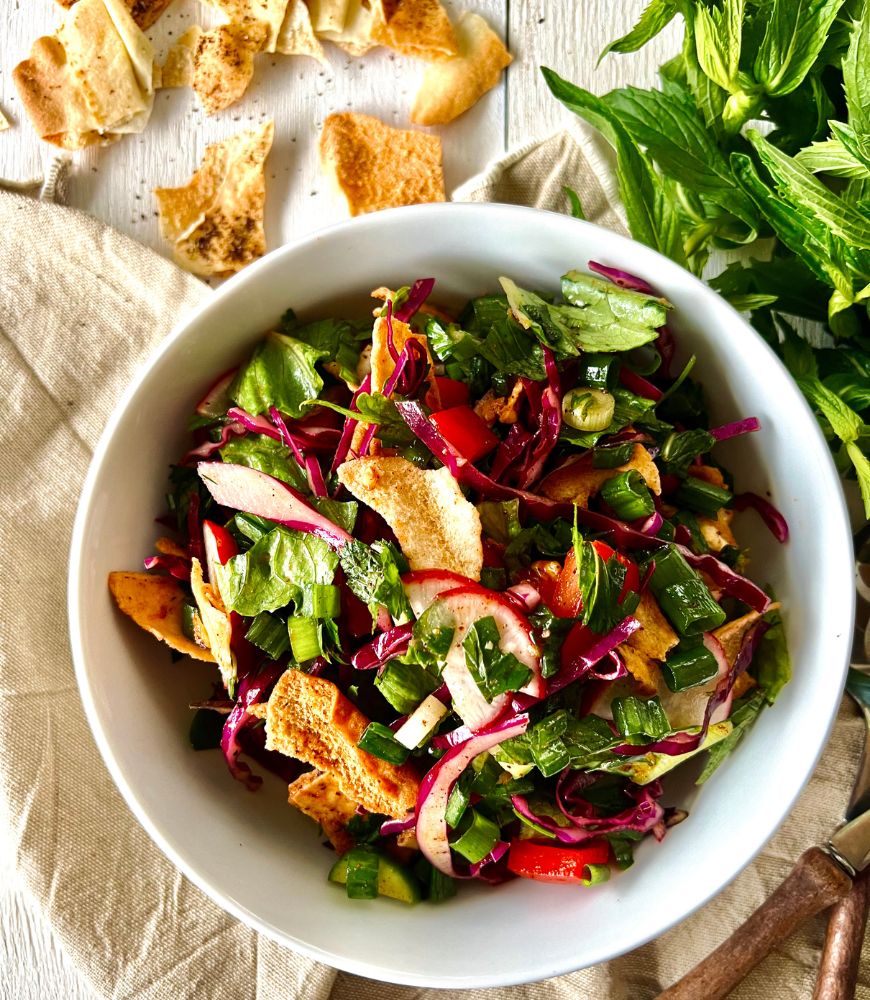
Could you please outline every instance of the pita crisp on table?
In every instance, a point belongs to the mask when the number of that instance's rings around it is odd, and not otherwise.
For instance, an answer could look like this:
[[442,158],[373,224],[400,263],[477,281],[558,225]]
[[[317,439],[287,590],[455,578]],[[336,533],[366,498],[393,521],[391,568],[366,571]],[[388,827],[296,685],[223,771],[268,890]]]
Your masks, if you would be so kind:
[[[173,0],[124,0],[124,3],[138,27],[144,31],[153,25]],[[57,0],[60,6],[69,10],[78,0]]]
[[375,37],[378,42],[401,54],[432,61],[447,59],[457,55],[460,50],[457,38],[447,13],[438,0],[379,0],[382,15],[382,22],[375,31]]
[[242,25],[255,21],[264,23],[269,30],[262,51],[270,53],[322,55],[322,49],[314,34],[307,6],[302,0],[228,0],[206,0],[207,3],[222,13],[229,24]]
[[472,107],[482,96],[496,85],[503,70],[512,60],[502,41],[481,16],[466,11],[455,26],[459,42],[459,54],[454,58],[432,64],[426,68],[420,88],[415,98],[411,113],[411,121],[417,124],[432,125],[448,123]]
[[323,62],[325,57],[322,45],[315,35],[308,6],[303,0],[290,0],[287,6],[284,19],[278,32],[275,49],[279,53],[289,55],[306,55]]
[[3,131],[11,127],[9,121],[3,113],[2,109],[0,109],[0,131]]
[[76,149],[113,139],[124,133],[142,131],[150,115],[153,102],[153,49],[121,0],[80,0],[66,15],[55,36],[40,37],[35,41],[29,58],[14,68],[13,78],[29,117],[40,137],[63,148]]
[[417,131],[405,131],[393,128],[371,116],[347,112],[329,116],[325,121],[320,146],[322,168],[346,199],[351,216],[391,207],[446,200],[441,157],[441,142],[437,136]]
[[264,227],[265,185],[264,165],[273,141],[274,123],[270,121],[258,128],[244,131],[223,141],[207,147],[200,167],[183,187],[156,189],[161,235],[174,244],[175,259],[186,269],[201,276],[225,276],[236,272],[266,252]]

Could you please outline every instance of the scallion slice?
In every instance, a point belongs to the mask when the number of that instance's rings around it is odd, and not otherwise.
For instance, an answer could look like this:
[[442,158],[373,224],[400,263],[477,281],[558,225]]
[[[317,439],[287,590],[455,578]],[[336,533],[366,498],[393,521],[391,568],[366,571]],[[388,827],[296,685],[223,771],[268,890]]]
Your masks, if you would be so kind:
[[194,604],[184,603],[181,608],[182,622],[182,631],[185,637],[193,641],[197,641],[197,626],[198,612]]
[[413,712],[423,699],[434,691],[438,685],[438,680],[418,665],[394,660],[388,662],[374,682],[375,686],[389,703],[400,713],[407,714]]
[[592,462],[594,468],[615,468],[626,464],[631,460],[634,447],[634,442],[627,442],[616,445],[600,446],[594,448]]
[[357,746],[374,756],[393,764],[400,766],[406,762],[409,754],[408,749],[396,741],[393,732],[386,726],[377,722],[370,722],[358,740]]
[[724,611],[717,603],[699,575],[690,567],[680,552],[672,545],[655,553],[655,568],[650,581],[650,586],[664,613],[682,636],[694,636],[713,629],[724,623],[726,616]]
[[602,498],[612,509],[618,518],[627,521],[633,521],[648,517],[655,512],[655,504],[651,493],[642,475],[635,469],[630,469],[610,478],[603,483],[600,492]]
[[587,887],[608,881],[610,877],[610,866],[607,864],[590,864],[585,867],[586,877],[581,878],[581,883]]
[[318,619],[329,618],[336,618],[340,613],[340,593],[339,588],[333,585],[311,584],[304,591],[301,613],[305,616]]
[[674,500],[676,504],[702,514],[715,515],[720,509],[729,505],[732,499],[732,494],[728,490],[694,476],[688,475],[680,484],[674,495]]
[[713,653],[701,642],[681,643],[679,647],[671,653],[661,667],[662,675],[668,688],[673,692],[682,691],[709,681],[718,673],[719,665]]
[[316,619],[309,617],[293,617],[288,620],[288,630],[293,657],[298,663],[304,663],[322,655],[321,626]]
[[445,819],[448,825],[452,830],[457,828],[469,804],[470,800],[469,783],[460,781],[453,788],[448,799],[445,814]]
[[290,638],[287,627],[283,620],[270,612],[264,611],[255,617],[247,631],[246,638],[269,656],[272,660],[278,660],[290,647]]
[[670,723],[658,697],[646,699],[633,696],[614,698],[611,707],[614,722],[623,737],[642,736],[655,738],[663,736],[671,731]]
[[482,861],[492,850],[499,839],[499,826],[476,810],[471,810],[466,813],[466,818],[463,824],[464,830],[456,840],[450,844],[452,848],[473,864]]
[[595,432],[605,430],[612,422],[615,406],[614,397],[606,390],[590,388],[577,388],[565,394],[562,403],[562,414],[564,422],[574,429],[586,432]]

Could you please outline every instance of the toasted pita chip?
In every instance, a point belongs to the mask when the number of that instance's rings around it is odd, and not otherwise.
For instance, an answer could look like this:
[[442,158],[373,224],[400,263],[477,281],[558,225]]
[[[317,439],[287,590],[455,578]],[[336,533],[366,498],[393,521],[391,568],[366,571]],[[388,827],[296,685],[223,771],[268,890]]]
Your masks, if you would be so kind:
[[[757,612],[752,611],[742,616],[726,623],[713,631],[713,635],[721,644],[729,665],[733,665],[743,645],[744,640],[748,632],[758,621],[763,616]],[[769,610],[775,610],[780,607],[779,603],[774,603]]]
[[185,268],[199,275],[224,275],[236,272],[266,251],[263,223],[265,199],[264,163],[272,144],[275,125],[270,121],[258,128],[242,132],[224,141],[207,147],[202,164],[187,185],[177,188],[155,189],[160,219],[161,235],[174,244],[176,260]]
[[320,37],[334,44],[353,57],[360,57],[379,44],[377,39],[380,35],[384,22],[381,5],[374,0],[349,0],[346,6],[344,25],[340,30],[325,30],[319,33]]
[[376,41],[402,54],[433,61],[451,58],[459,54],[459,43],[446,11],[438,0],[380,0],[379,6],[383,14],[374,25],[373,34]]
[[266,748],[304,761],[335,778],[342,794],[371,812],[402,819],[415,806],[419,788],[419,780],[412,765],[397,766],[380,759],[359,748],[357,744],[369,721],[331,682],[291,668],[280,677],[269,698],[266,719]]
[[508,396],[504,397],[497,396],[493,390],[488,390],[474,407],[475,413],[491,426],[497,421],[506,424],[515,424],[518,418],[524,390],[522,381],[517,380]]
[[629,637],[626,643],[646,656],[663,662],[669,652],[678,642],[678,636],[668,622],[651,593],[647,589],[642,595],[634,616],[643,626]]
[[347,112],[331,115],[325,120],[320,147],[322,168],[345,197],[352,216],[391,207],[446,200],[441,159],[441,142],[437,136],[417,131],[405,131],[392,128],[374,117]]
[[455,572],[479,581],[483,560],[480,517],[475,507],[465,497],[448,469],[423,470],[400,457],[372,457],[348,461],[338,468],[338,478],[353,495],[379,513],[391,527],[412,570],[441,569]]
[[502,71],[513,60],[499,37],[479,15],[466,12],[460,18],[456,28],[459,44],[459,56],[435,63],[427,67],[412,106],[411,121],[417,124],[428,125],[446,124],[465,112],[498,83]]
[[198,559],[193,558],[191,565],[191,587],[202,625],[208,639],[208,645],[219,667],[224,687],[229,691],[233,690],[237,675],[236,660],[231,648],[231,629],[230,620],[219,593],[214,586],[204,581],[202,566]]
[[640,444],[635,443],[629,463],[610,469],[595,469],[583,459],[556,470],[545,478],[540,485],[540,493],[554,500],[573,502],[581,507],[587,507],[590,498],[599,491],[604,482],[623,471],[634,469],[640,472],[649,488],[656,494],[661,494],[661,482],[658,470],[649,452]]
[[323,48],[314,32],[308,7],[303,0],[290,0],[276,40],[276,52],[288,55],[307,55],[322,62],[326,61]]
[[194,69],[194,59],[203,31],[198,25],[193,25],[183,33],[176,44],[170,48],[165,61],[160,71],[160,87],[165,88],[174,88],[186,86],[193,87]]
[[0,131],[6,130],[11,127],[10,123],[3,113],[2,109],[0,109]]
[[157,539],[154,546],[156,551],[160,554],[174,556],[181,558],[187,558],[188,554],[186,549],[173,540],[167,537],[162,537]]
[[269,36],[270,26],[261,21],[248,21],[243,24],[225,24],[206,32],[200,36],[193,54],[193,75],[192,86],[207,114],[214,114],[231,106],[241,99],[253,78],[254,66],[254,56],[261,51]]
[[288,786],[288,802],[318,823],[326,836],[339,854],[343,854],[352,847],[354,842],[347,830],[347,825],[356,813],[358,806],[343,793],[336,777],[331,774],[313,770],[302,775]]
[[650,696],[656,694],[658,687],[658,680],[660,673],[660,668],[657,662],[645,653],[636,648],[626,644],[622,644],[617,651],[624,663],[626,668],[637,683],[641,693]]
[[288,6],[288,0],[205,0],[205,2],[223,14],[229,24],[244,25],[252,21],[262,22],[267,25],[268,34],[261,51],[275,53],[278,35],[285,18]]
[[[394,370],[395,366],[389,343],[389,326],[385,316],[380,316],[374,322],[372,336],[372,347],[370,356],[371,392],[382,392]],[[435,385],[433,375],[433,362],[426,334],[414,332],[408,323],[392,318],[393,346],[396,352],[401,353],[408,341],[414,339],[422,346],[429,361],[429,374],[426,378],[431,387]]]
[[315,33],[319,36],[329,32],[340,32],[344,29],[351,0],[308,0],[311,22]]
[[136,572],[111,572],[108,578],[109,589],[119,609],[134,620],[138,625],[177,651],[203,661],[214,661],[212,654],[184,635],[182,623],[182,607],[185,602],[184,592],[178,582],[171,577],[159,576]]
[[[153,25],[173,0],[124,0],[124,3],[138,27],[144,31]],[[76,0],[56,0],[62,8],[68,9],[73,6]]]
[[704,465],[690,465],[687,471],[689,475],[721,488],[728,488],[721,469],[712,466]]
[[701,516],[697,517],[699,529],[704,540],[710,549],[715,552],[719,552],[728,547],[737,547],[737,541],[730,526],[734,515],[734,511],[723,508],[718,511],[716,518]]

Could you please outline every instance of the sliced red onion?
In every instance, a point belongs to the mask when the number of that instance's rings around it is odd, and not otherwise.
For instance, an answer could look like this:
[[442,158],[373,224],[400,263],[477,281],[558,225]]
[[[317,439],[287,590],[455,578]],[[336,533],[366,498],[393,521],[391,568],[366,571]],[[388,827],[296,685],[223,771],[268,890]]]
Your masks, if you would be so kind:
[[328,492],[320,463],[314,455],[308,455],[305,459],[304,466],[308,478],[309,486],[314,496],[318,498],[324,498],[328,497]]
[[413,811],[410,815],[403,819],[389,819],[382,823],[379,831],[381,836],[386,837],[401,833],[414,828],[416,821],[416,817]]
[[238,760],[242,748],[239,742],[239,732],[256,718],[247,711],[254,704],[261,703],[285,668],[276,664],[267,664],[254,676],[248,675],[241,679],[236,703],[225,721],[221,738],[221,748],[231,774],[237,780],[242,781],[250,791],[256,791],[262,783],[262,778],[253,774],[246,764]]
[[638,396],[657,402],[662,398],[663,392],[649,381],[637,373],[623,366],[619,369],[619,378],[621,383],[631,392]]
[[408,650],[413,631],[412,623],[408,623],[394,627],[382,632],[356,652],[351,659],[351,665],[358,670],[379,669],[392,659],[405,654]]
[[711,428],[709,432],[714,438],[718,442],[724,441],[737,436],[758,431],[761,429],[761,424],[758,418],[754,417],[750,417],[725,424],[715,428]]
[[504,841],[498,841],[489,854],[479,862],[472,864],[469,869],[469,874],[472,878],[483,877],[482,873],[484,869],[491,865],[497,864],[505,855],[508,851],[510,846],[508,842]]
[[656,536],[664,524],[664,520],[660,512],[656,511],[647,519],[637,526],[636,530],[645,535]]
[[[465,742],[475,735],[468,726],[462,725],[455,729],[446,733],[439,734],[432,738],[430,744],[437,749],[447,749],[456,746]],[[449,699],[449,689],[448,691],[448,701]]]
[[415,281],[411,287],[406,300],[396,312],[394,317],[399,321],[408,323],[418,311],[428,298],[434,288],[435,278],[422,278]]
[[[588,676],[595,676],[593,669],[596,664],[641,627],[641,623],[634,617],[628,616],[608,633],[598,639],[583,653],[578,655],[568,664],[562,667],[548,682],[548,694],[553,694],[575,681]],[[613,679],[608,676],[601,675],[598,679]]]
[[144,561],[145,570],[162,569],[175,578],[186,582],[190,581],[191,566],[189,560],[178,556],[161,554],[148,557]]
[[238,370],[234,368],[218,377],[199,402],[195,408],[196,413],[202,416],[218,418],[225,414],[230,404],[229,389]]
[[743,511],[747,509],[754,509],[762,519],[764,523],[778,542],[783,543],[787,542],[789,537],[789,528],[786,519],[774,505],[764,498],[754,492],[744,492],[733,497],[731,505],[736,511]]
[[541,596],[537,589],[530,583],[525,580],[511,586],[504,592],[506,596],[515,596],[521,602],[523,611],[532,611],[540,604]]
[[314,509],[296,490],[281,481],[249,467],[220,462],[200,462],[197,467],[200,477],[217,503],[230,509],[248,512],[297,530],[314,534],[336,549],[340,549],[353,538],[350,534]]
[[626,271],[605,265],[590,259],[587,264],[590,270],[608,279],[621,287],[649,295],[658,296],[657,292],[645,280]]
[[768,610],[772,602],[766,593],[749,579],[736,573],[722,561],[709,554],[697,555],[684,545],[679,544],[675,546],[695,570],[707,574],[714,582],[717,588],[727,595],[743,602],[753,610],[762,614]]
[[220,439],[216,442],[207,441],[187,452],[181,460],[181,464],[188,464],[193,461],[207,459],[223,448],[233,436],[243,436],[248,432],[246,427],[237,421],[224,425],[221,429]]
[[546,461],[557,444],[562,422],[562,397],[561,382],[554,355],[548,347],[542,346],[548,385],[541,394],[540,403],[539,426],[535,434],[535,443],[531,450],[527,466],[522,469],[518,485],[522,489],[528,489],[539,479]]
[[692,534],[688,527],[684,524],[679,524],[675,526],[674,533],[674,540],[676,544],[685,547],[690,547],[692,543]]
[[416,808],[416,837],[422,853],[431,864],[444,874],[453,877],[461,877],[454,867],[451,856],[445,813],[448,799],[454,785],[474,758],[507,740],[524,733],[529,725],[529,715],[521,715],[502,721],[475,735],[463,743],[451,748],[433,766],[421,781]]

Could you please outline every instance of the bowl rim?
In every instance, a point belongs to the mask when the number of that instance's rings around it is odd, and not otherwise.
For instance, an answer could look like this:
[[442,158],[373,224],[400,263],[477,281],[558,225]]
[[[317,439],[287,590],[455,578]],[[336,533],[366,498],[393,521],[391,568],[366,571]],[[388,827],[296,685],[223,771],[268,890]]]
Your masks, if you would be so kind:
[[[273,250],[223,283],[215,292],[184,315],[153,348],[115,404],[93,452],[77,506],[70,546],[67,595],[70,641],[76,679],[88,724],[110,775],[132,813],[166,858],[223,910],[276,943],[332,967],[369,978],[411,986],[448,989],[499,987],[533,982],[570,973],[589,966],[565,962],[544,968],[542,963],[526,977],[514,973],[478,976],[470,975],[435,978],[426,974],[397,972],[378,963],[359,960],[336,951],[323,949],[278,930],[224,893],[199,871],[195,862],[175,848],[147,812],[114,755],[110,741],[100,721],[91,686],[81,633],[85,614],[78,594],[84,559],[83,543],[94,492],[110,443],[126,411],[160,359],[211,311],[220,309],[225,299],[239,294],[260,272],[320,241],[338,238],[350,230],[389,228],[394,218],[455,213],[460,214],[489,213],[526,220],[549,215],[612,237],[630,247],[639,247],[658,258],[663,269],[679,271],[704,294],[732,313],[732,321],[756,339],[774,365],[785,371],[780,359],[740,313],[699,278],[663,254],[625,235],[587,221],[537,208],[496,203],[447,202],[394,208],[346,220],[314,231]],[[838,639],[841,647],[831,659],[833,667],[840,671],[839,677],[831,677],[831,697],[823,734],[807,767],[777,818],[752,851],[735,867],[723,866],[724,875],[716,879],[715,887],[667,922],[636,941],[628,951],[619,948],[590,964],[599,964],[628,953],[656,939],[706,905],[751,864],[781,826],[815,769],[833,728],[849,662],[856,593],[852,587],[844,620],[850,625]],[[846,502],[828,445],[808,404],[795,386],[795,401],[809,415],[828,486],[835,485],[836,509],[826,511],[826,519],[836,520],[844,553],[851,552],[852,538]]]

